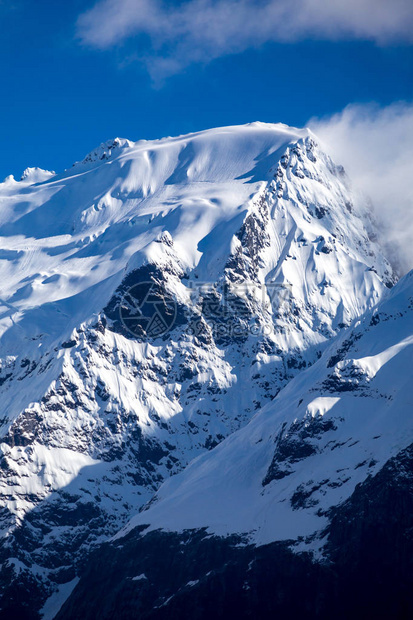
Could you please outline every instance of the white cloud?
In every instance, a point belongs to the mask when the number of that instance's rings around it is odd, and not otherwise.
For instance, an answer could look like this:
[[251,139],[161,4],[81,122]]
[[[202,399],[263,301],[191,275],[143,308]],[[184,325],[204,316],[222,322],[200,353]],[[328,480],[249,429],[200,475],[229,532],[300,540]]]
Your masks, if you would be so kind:
[[194,62],[208,62],[215,58],[257,47],[271,41],[289,42],[309,38],[332,40],[355,39],[371,40],[379,44],[413,42],[413,3],[409,0],[189,0],[173,5],[157,0],[100,0],[93,8],[79,16],[77,27],[78,38],[85,44],[100,49],[106,49],[118,44],[133,36],[142,36],[141,58],[154,78],[161,78],[176,72]]
[[317,135],[327,146],[328,150],[336,161],[343,164],[349,176],[360,189],[371,198],[373,205],[383,229],[383,237],[398,247],[402,270],[406,271],[413,268],[413,104],[397,103],[384,108],[371,105],[350,105],[340,113],[326,119],[312,119],[308,124]]

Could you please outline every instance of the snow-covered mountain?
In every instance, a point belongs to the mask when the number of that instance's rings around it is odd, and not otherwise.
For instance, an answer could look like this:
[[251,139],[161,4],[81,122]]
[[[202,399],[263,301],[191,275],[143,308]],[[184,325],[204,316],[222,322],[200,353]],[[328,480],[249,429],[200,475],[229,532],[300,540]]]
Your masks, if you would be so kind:
[[163,484],[152,502],[113,539],[94,555],[57,619],[64,620],[79,615],[87,620],[99,617],[129,618],[138,611],[140,618],[216,617],[371,618],[410,618],[413,610],[413,539],[413,441],[411,373],[413,358],[413,271],[409,272],[372,312],[368,312],[351,328],[334,340],[318,362],[295,378],[242,429],[234,433],[213,450],[195,459],[184,471]]
[[226,536],[237,533],[248,534],[253,543],[264,544],[277,540],[300,540],[300,548],[319,549],[325,542],[324,537],[332,508],[343,503],[353,493],[356,486],[381,470],[386,462],[413,444],[413,395],[411,387],[411,372],[413,360],[413,271],[411,271],[371,313],[367,313],[328,347],[319,361],[296,377],[242,429],[234,433],[214,450],[196,459],[181,473],[165,482],[148,507],[126,527],[119,537],[141,524],[150,524],[150,529],[182,530],[206,527],[215,534]]
[[[358,483],[396,451],[396,442],[351,449],[351,466],[363,463],[349,479],[336,471],[349,453],[338,444],[370,438],[369,421],[345,413],[352,404],[329,393],[348,391],[356,380],[363,402],[390,403],[389,387],[373,394],[374,377],[390,353],[374,346],[352,361],[335,360],[336,352],[346,359],[350,334],[358,334],[354,322],[377,305],[396,279],[380,247],[370,212],[352,188],[342,168],[331,161],[308,130],[256,123],[149,142],[116,139],[102,145],[61,175],[28,168],[19,183],[9,176],[0,187],[0,271],[3,285],[0,303],[1,493],[3,615],[20,612],[34,618],[43,604],[45,616],[53,617],[53,606],[74,586],[92,549],[118,532],[152,497],[166,479],[157,500],[137,521],[167,528],[208,526],[216,533],[255,532],[255,543],[314,535],[329,521],[322,513],[347,498]],[[338,443],[325,474],[304,472],[303,460],[324,469],[328,441]],[[206,499],[221,498],[214,509],[204,510],[194,487],[202,478]],[[271,511],[285,503],[289,531],[280,532],[283,520]],[[231,506],[240,506],[249,503],[230,517]],[[182,515],[187,497],[193,508]],[[293,493],[297,496],[297,511],[290,504]],[[175,478],[196,457],[200,458]],[[232,458],[232,468],[222,463]]]

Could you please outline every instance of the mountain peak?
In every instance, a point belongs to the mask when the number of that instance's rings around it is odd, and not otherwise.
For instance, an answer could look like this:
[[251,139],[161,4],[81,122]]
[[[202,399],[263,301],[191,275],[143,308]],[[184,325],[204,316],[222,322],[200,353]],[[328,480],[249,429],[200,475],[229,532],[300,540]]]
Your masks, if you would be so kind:
[[133,147],[134,143],[128,139],[116,137],[116,138],[108,140],[102,143],[96,148],[87,154],[81,162],[77,162],[73,165],[79,164],[77,163],[85,164],[94,162],[107,160],[111,157],[113,152],[118,152],[125,148]]
[[27,167],[24,171],[21,177],[20,181],[27,183],[37,183],[45,181],[49,179],[56,174],[54,171],[50,171],[43,169],[39,167]]

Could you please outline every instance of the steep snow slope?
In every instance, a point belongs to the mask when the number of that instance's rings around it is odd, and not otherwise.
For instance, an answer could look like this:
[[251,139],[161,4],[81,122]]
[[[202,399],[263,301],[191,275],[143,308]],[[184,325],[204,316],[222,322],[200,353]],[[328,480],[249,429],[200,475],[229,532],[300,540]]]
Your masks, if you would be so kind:
[[[301,370],[315,363],[333,336],[378,301],[395,278],[375,239],[374,229],[363,203],[354,194],[342,168],[334,164],[307,130],[255,123],[150,142],[117,139],[104,144],[63,174],[29,173],[20,183],[8,178],[0,187],[0,274],[3,282],[0,320],[2,472],[3,583],[7,586],[13,578],[21,599],[42,602],[58,583],[72,582],[89,549],[117,531],[149,499],[163,481],[242,426]],[[147,312],[138,291],[148,291],[151,285],[150,305],[168,319],[168,330],[155,331],[138,314]]]
[[334,509],[327,532],[328,540],[321,563],[311,553],[299,553],[291,549],[291,542],[277,542],[257,546],[248,542],[243,535],[220,537],[199,529],[180,532],[153,531],[142,536],[137,528],[126,536],[101,546],[88,563],[77,585],[72,582],[73,590],[55,620],[70,620],[80,616],[83,620],[108,619],[126,620],[139,616],[140,620],[169,620],[196,616],[200,620],[236,618],[305,618],[309,620],[384,618],[411,618],[413,613],[413,542],[411,534],[413,525],[413,444],[388,461],[378,473],[358,485],[349,499]]
[[291,381],[274,400],[260,411],[247,426],[232,435],[211,452],[193,461],[184,472],[164,483],[147,509],[132,521],[121,536],[135,526],[150,523],[150,529],[162,528],[176,530],[206,527],[215,534],[248,533],[254,542],[263,544],[278,540],[299,540],[314,543],[314,533],[324,532],[333,507],[339,505],[353,493],[356,485],[377,473],[385,463],[413,443],[413,397],[411,387],[411,370],[413,362],[413,270],[400,281],[372,313],[368,313],[328,348],[318,362]]

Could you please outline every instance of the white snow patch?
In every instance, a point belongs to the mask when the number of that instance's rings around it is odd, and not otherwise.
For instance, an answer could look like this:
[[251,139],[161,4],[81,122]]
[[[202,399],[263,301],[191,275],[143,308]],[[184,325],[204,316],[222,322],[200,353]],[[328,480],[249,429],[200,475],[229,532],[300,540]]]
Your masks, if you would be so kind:
[[319,415],[324,416],[328,412],[340,401],[340,397],[328,397],[324,396],[322,397],[318,397],[306,406],[309,413],[313,418]]
[[79,581],[79,577],[75,577],[72,581],[61,585],[47,600],[45,604],[39,613],[41,614],[42,620],[53,620],[56,616],[66,601],[69,597]]

